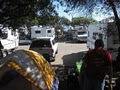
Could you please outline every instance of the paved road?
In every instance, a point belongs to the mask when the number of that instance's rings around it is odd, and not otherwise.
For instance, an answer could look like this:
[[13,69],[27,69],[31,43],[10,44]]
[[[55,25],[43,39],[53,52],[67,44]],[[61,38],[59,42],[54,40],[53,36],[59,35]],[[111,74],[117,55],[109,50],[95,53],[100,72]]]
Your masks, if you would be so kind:
[[74,64],[75,64],[76,59],[77,60],[80,60],[84,54],[84,53],[87,49],[86,44],[74,43],[59,43],[58,46],[59,44],[58,49],[58,54],[56,56],[56,61],[51,64],[60,64],[70,66]]
[[[58,45],[58,55],[57,53],[55,62],[50,63],[52,64],[59,65],[65,65],[70,66],[75,64],[75,62],[81,59],[87,49],[86,43],[71,43],[59,42]],[[21,45],[17,48],[20,49],[29,49],[29,45]]]

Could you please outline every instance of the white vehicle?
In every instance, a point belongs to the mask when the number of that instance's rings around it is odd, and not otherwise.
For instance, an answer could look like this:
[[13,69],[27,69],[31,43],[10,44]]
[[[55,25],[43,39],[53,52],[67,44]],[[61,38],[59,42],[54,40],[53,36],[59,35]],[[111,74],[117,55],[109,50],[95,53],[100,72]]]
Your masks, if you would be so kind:
[[77,41],[83,42],[87,42],[87,31],[85,30],[77,30],[76,33],[77,37]]
[[104,48],[109,51],[112,55],[113,59],[114,60],[117,55],[118,50],[118,46],[119,48],[120,46],[119,40],[118,33],[116,26],[114,22],[110,22],[108,23],[102,23],[104,24],[100,23],[94,24],[90,24],[88,28],[88,35],[87,42],[87,46],[89,49],[93,49],[94,47],[94,43],[96,39],[102,39],[104,43]]
[[3,56],[5,56],[11,51],[12,53],[14,49],[15,50],[19,45],[19,38],[18,31],[16,30],[11,29],[13,28],[4,27],[3,29],[2,25],[0,28],[1,32],[0,39],[1,43],[3,46],[2,53],[3,51]]
[[38,26],[32,26],[31,29],[31,39],[33,39],[41,37],[54,37],[55,35],[55,29],[50,27],[46,27]]
[[56,54],[58,53],[58,44],[55,39],[54,37],[42,37],[35,39],[32,41],[29,49],[37,52],[41,54],[42,56],[43,54],[43,56],[47,61],[52,62],[50,61],[55,61]]

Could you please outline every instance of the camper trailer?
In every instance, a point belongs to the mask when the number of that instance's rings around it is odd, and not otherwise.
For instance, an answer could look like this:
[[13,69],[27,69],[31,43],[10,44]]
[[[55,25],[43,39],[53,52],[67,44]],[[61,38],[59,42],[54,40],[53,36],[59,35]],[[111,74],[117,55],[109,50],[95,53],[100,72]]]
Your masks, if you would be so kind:
[[10,51],[13,52],[13,50],[14,50],[18,47],[19,43],[19,38],[18,31],[16,30],[11,29],[13,28],[6,27],[2,27],[1,25],[0,30],[0,41],[3,47],[2,50],[3,57],[7,55]]
[[33,39],[41,37],[54,37],[55,35],[55,29],[51,27],[47,27],[37,26],[32,26],[31,29],[31,39]]
[[77,30],[76,33],[77,37],[77,41],[80,42],[86,42],[87,40],[87,31],[85,30]]
[[118,34],[117,28],[114,22],[110,22],[108,23],[103,23],[91,24],[88,26],[88,30],[87,35],[88,33],[87,42],[87,46],[89,49],[93,49],[94,47],[94,43],[96,39],[102,39],[104,42],[104,48],[110,52],[112,55],[114,60],[117,55],[118,49],[120,46]]
[[69,30],[69,33],[71,37],[73,42],[86,42],[87,40],[87,32],[86,28],[85,28],[82,26],[77,26],[73,29]]

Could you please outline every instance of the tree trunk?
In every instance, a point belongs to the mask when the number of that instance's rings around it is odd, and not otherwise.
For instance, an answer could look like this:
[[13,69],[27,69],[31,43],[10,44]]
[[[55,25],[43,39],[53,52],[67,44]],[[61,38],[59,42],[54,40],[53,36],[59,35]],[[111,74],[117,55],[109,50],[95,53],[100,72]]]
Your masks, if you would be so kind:
[[112,8],[115,18],[116,25],[118,30],[119,40],[120,43],[120,20],[118,16],[118,15],[114,2],[114,0],[108,0]]

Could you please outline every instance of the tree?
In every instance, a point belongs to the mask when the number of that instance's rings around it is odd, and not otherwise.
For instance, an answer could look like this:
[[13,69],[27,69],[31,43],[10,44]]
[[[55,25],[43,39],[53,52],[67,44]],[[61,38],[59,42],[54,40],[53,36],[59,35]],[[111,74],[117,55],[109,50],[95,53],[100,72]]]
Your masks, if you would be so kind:
[[97,21],[91,18],[79,17],[74,17],[72,20],[71,24],[73,25],[71,26],[78,25],[83,25],[83,24],[87,26],[88,25],[91,23],[95,22]]
[[[5,27],[6,25],[14,28],[18,28],[18,27],[23,25],[27,23],[27,24],[31,24],[29,23],[33,22],[33,24],[36,23],[38,23],[38,19],[37,18],[43,17],[48,18],[48,16],[55,16],[56,14],[55,9],[54,11],[54,6],[52,5],[52,1],[50,0],[0,0],[0,24],[3,24]],[[40,23],[40,20],[39,21]]]
[[[57,20],[55,26],[56,30],[57,30],[61,30],[61,34],[64,30],[64,26],[69,26],[70,24],[70,20],[64,17],[58,17],[58,22]],[[58,35],[58,31],[57,32]]]
[[[119,6],[120,0],[57,0],[62,3],[61,5],[64,3],[62,2],[66,2],[66,5],[69,7],[74,8],[78,7],[76,8],[80,8],[80,10],[86,9],[84,8],[86,7],[87,8],[87,12],[89,12],[89,15],[92,13],[94,8],[97,4],[99,1],[99,5],[100,3],[104,5],[104,7],[109,8],[105,6],[110,6],[111,7],[115,17],[115,20],[119,35],[119,42],[120,40],[120,19],[119,19],[117,10],[116,6]],[[108,9],[107,13],[109,11]],[[103,10],[103,7],[102,8]]]
[[63,25],[70,25],[70,20],[65,17],[60,17],[60,23]]

